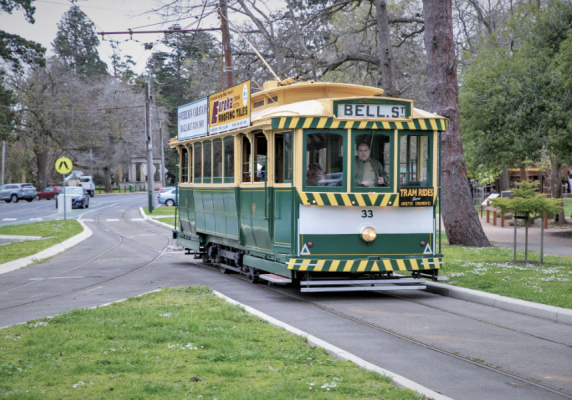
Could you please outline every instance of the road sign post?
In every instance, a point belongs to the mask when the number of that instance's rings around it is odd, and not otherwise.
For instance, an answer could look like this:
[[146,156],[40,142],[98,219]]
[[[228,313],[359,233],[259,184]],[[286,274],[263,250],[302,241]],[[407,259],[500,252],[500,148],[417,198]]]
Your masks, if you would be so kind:
[[73,169],[73,165],[72,161],[68,158],[64,157],[60,157],[60,158],[56,160],[55,167],[56,171],[62,175],[63,183],[63,202],[64,216],[64,220],[66,220],[66,199],[65,178],[65,174],[69,174]]

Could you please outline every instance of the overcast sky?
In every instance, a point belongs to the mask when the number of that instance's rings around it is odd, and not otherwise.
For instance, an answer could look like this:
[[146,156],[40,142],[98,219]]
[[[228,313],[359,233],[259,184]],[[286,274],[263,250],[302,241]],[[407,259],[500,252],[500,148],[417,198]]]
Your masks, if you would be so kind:
[[[166,29],[175,22],[163,23],[159,16],[152,14],[142,14],[146,11],[152,9],[157,2],[153,0],[80,0],[76,3],[82,10],[95,23],[97,32],[124,31],[129,28],[134,29],[152,24],[158,24],[140,29],[142,30],[157,30]],[[52,55],[52,43],[57,33],[57,26],[64,14],[71,6],[70,2],[63,0],[37,0],[32,3],[36,8],[34,25],[26,22],[23,11],[14,10],[12,14],[0,13],[0,27],[10,33],[20,35],[26,39],[38,42],[48,49],[48,55]],[[144,69],[147,59],[152,51],[144,49],[143,42],[154,42],[162,38],[163,34],[139,34],[132,37],[141,43],[132,41],[122,42],[119,47],[123,55],[131,55],[137,64],[135,68],[137,73],[141,73]],[[101,59],[109,64],[112,52],[109,41],[102,41],[99,50]],[[212,27],[218,23],[215,17],[202,23],[201,28]],[[123,41],[129,38],[129,35],[113,35],[112,39]],[[184,27],[189,24],[191,20],[186,19],[179,23]],[[213,33],[218,36],[218,31]]]

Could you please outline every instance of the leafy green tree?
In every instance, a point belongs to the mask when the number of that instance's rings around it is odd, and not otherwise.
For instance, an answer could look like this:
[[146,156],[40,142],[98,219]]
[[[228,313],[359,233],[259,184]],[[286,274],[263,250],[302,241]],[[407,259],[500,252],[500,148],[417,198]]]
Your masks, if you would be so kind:
[[73,5],[64,15],[58,26],[58,33],[53,43],[54,51],[65,63],[69,69],[78,74],[87,76],[107,74],[107,66],[100,58],[97,48],[100,42],[96,34],[94,24],[80,8],[79,6]]

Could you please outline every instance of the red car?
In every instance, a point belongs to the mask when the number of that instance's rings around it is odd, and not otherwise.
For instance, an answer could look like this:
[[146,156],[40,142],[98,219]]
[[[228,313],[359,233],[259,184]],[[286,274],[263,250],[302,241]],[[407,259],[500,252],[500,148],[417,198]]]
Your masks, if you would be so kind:
[[36,199],[38,200],[45,199],[49,200],[54,198],[55,196],[61,192],[61,188],[57,187],[47,187],[44,191],[36,193]]

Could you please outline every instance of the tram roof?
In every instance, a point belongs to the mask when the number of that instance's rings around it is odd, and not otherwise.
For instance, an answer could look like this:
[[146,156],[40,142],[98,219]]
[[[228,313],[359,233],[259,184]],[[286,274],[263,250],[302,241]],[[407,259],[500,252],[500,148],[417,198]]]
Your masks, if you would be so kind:
[[[384,97],[383,89],[360,85],[324,82],[305,81],[279,87],[277,82],[266,82],[262,91],[251,94],[251,103],[253,107],[251,113],[251,126],[234,131],[223,132],[210,136],[217,136],[239,131],[258,129],[267,124],[274,118],[290,117],[305,118],[335,118],[334,109],[334,101],[361,99],[377,99],[384,98],[393,100],[410,102],[412,100]],[[444,117],[413,107],[412,119],[445,119]],[[184,142],[203,139],[205,136],[183,140]],[[255,108],[256,103],[264,102],[261,106]],[[175,137],[171,142],[177,142]]]

